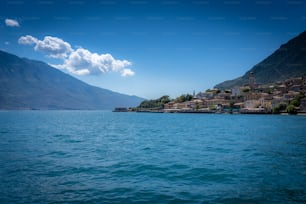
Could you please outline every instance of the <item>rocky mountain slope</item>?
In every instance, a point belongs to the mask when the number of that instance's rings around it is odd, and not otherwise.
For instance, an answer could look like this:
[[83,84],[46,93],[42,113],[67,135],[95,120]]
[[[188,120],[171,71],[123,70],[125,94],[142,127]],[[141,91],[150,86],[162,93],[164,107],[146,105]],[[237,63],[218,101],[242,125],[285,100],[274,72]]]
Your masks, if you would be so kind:
[[249,77],[250,72],[253,72],[257,83],[264,84],[271,83],[282,80],[288,79],[288,78],[304,76],[306,75],[306,31],[305,31],[285,44],[280,46],[276,51],[261,62],[256,65],[248,71],[242,76],[235,79],[226,81],[216,85],[215,87],[222,89],[230,88],[236,86],[240,86],[248,83]]
[[130,96],[114,92],[109,90],[91,86],[65,73],[50,66],[43,62],[20,58],[14,55],[1,51],[0,52],[0,109],[112,109],[119,106],[132,107],[136,106],[145,99],[134,96]]

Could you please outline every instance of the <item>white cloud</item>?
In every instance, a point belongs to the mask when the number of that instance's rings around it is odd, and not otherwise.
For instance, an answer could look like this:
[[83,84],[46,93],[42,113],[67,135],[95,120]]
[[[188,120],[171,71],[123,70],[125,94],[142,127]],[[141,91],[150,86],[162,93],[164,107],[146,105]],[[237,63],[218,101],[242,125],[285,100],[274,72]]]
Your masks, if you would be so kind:
[[66,58],[69,53],[73,51],[69,43],[66,42],[59,38],[50,36],[45,36],[43,40],[39,40],[36,38],[30,35],[25,35],[27,36],[21,36],[18,41],[19,44],[27,45],[31,45],[35,44],[34,49],[37,51],[41,51],[47,54],[48,57],[57,58],[62,58],[62,59]]
[[56,58],[66,58],[68,53],[72,52],[73,51],[69,43],[66,42],[61,39],[56,37],[46,36],[42,41],[38,40],[36,43],[35,50],[45,52],[49,57]]
[[116,59],[110,54],[102,54],[94,53],[86,49],[80,47],[75,50],[71,48],[71,45],[59,38],[50,36],[46,36],[43,40],[39,40],[33,36],[27,35],[19,38],[18,43],[25,45],[35,45],[33,50],[45,52],[49,57],[58,58],[63,60],[63,64],[51,65],[59,69],[64,69],[74,74],[79,75],[97,75],[102,73],[115,72],[120,72],[122,77],[133,76],[135,73],[130,69],[125,68],[133,63],[126,60],[120,60]]
[[36,38],[29,35],[25,35],[27,36],[23,36],[18,39],[18,42],[19,44],[28,45],[36,44],[38,42],[38,38],[37,40]]
[[135,72],[130,69],[123,69],[121,72],[121,76],[125,77],[130,76],[134,76],[135,74]]
[[127,66],[131,65],[131,62],[130,62],[126,60],[118,60],[114,58],[111,54],[101,54],[93,53],[86,49],[80,48],[78,48],[78,49],[71,52],[69,56],[65,59],[64,63],[60,66],[56,65],[56,67],[64,69],[66,69],[71,72],[75,74],[81,75],[90,74],[96,75],[98,74],[110,72],[116,72],[124,70]]
[[6,26],[13,27],[19,27],[20,26],[17,20],[9,19],[5,19],[5,22]]

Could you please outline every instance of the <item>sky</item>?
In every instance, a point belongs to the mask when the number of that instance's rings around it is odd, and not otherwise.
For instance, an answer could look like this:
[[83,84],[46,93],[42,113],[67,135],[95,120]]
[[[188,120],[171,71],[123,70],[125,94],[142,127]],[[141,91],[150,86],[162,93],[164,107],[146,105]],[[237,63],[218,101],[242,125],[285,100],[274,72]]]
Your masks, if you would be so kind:
[[174,98],[182,94],[204,91],[223,81],[239,77],[277,49],[283,44],[306,29],[306,0],[171,0],[128,0],[124,1],[114,0],[94,0],[90,1],[76,0],[63,1],[43,0],[0,0],[0,49],[19,56],[43,61],[66,73],[92,85],[131,95],[135,95],[149,99],[158,98],[164,94]]

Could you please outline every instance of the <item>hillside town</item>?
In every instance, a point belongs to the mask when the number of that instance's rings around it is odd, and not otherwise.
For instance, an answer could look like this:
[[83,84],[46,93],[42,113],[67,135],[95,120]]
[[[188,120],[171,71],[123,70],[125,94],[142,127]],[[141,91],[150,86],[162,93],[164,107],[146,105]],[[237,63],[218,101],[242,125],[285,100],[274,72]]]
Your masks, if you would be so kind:
[[169,100],[162,104],[162,106],[156,107],[145,106],[143,102],[140,106],[129,111],[146,112],[182,113],[231,113],[254,114],[268,114],[272,113],[277,114],[306,114],[306,99],[305,95],[306,87],[306,81],[305,77],[292,78],[272,84],[257,84],[253,73],[251,71],[249,78],[249,83],[241,87],[236,86],[229,90],[209,89],[203,92],[197,94],[193,94],[189,99],[181,101],[175,100]]

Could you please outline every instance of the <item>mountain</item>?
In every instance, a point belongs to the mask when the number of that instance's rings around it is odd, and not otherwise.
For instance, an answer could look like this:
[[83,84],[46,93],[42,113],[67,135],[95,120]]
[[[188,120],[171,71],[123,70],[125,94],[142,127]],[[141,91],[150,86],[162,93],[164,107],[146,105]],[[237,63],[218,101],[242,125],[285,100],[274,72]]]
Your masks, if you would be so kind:
[[235,79],[223,82],[215,86],[216,88],[225,89],[230,88],[236,86],[240,86],[248,83],[250,72],[253,72],[257,83],[261,84],[265,84],[288,79],[288,78],[306,76],[306,31],[305,31],[285,44],[280,46],[275,52],[258,64],[256,65],[242,76]]
[[0,52],[0,109],[90,109],[112,109],[115,107],[134,107],[140,104],[144,99],[134,96],[130,96],[114,92],[109,90],[91,86],[42,62],[17,57],[17,56],[1,51]]

